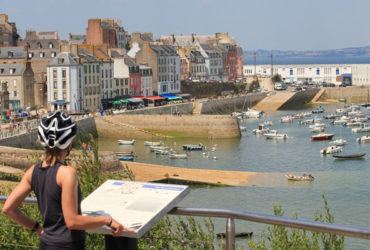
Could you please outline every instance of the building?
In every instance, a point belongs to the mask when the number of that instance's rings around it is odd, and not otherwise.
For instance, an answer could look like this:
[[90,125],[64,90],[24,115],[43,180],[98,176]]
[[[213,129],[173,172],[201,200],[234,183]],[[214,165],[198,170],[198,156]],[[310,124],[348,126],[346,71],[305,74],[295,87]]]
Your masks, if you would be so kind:
[[16,24],[8,21],[8,15],[4,14],[0,14],[0,47],[18,46],[17,45],[17,44],[19,36],[17,32]]
[[228,50],[227,55],[228,73],[230,83],[231,82],[236,82],[237,77],[238,73],[238,59],[237,46],[233,45],[229,45],[228,47],[227,45]]
[[223,67],[223,57],[213,48],[208,44],[201,44],[200,49],[200,51],[202,55],[205,59],[206,77],[206,80],[211,81],[222,81],[223,77],[224,68]]
[[140,74],[141,80],[141,93],[140,95],[145,97],[152,96],[153,96],[153,79],[152,68],[148,66],[144,65],[139,65]]
[[83,68],[79,62],[79,58],[72,54],[67,52],[60,53],[47,64],[47,94],[49,107],[47,108],[52,111],[59,110],[65,110],[69,112],[79,112],[85,110],[84,104],[84,92],[86,88],[84,88],[84,72]]
[[[352,64],[354,65],[349,65],[351,66],[352,84],[356,86],[370,86],[370,64]],[[346,79],[346,75],[342,76],[342,81]],[[350,77],[348,72],[347,75],[347,79]]]
[[158,95],[169,93],[181,93],[180,72],[180,57],[177,53],[172,46],[166,45],[150,45],[150,48],[155,52],[157,56],[158,66],[158,79],[157,83]]
[[86,42],[86,35],[82,34],[73,34],[69,33],[69,37],[68,42],[70,44],[76,44],[80,45],[81,44],[85,44]]
[[188,56],[190,64],[189,68],[190,72],[189,71],[190,77],[193,80],[205,81],[206,79],[206,70],[205,59],[202,55],[200,51],[192,49],[189,54],[188,52],[187,54],[187,58]]
[[189,79],[190,75],[190,64],[188,54],[191,49],[190,47],[181,47],[176,50],[178,55],[180,56],[180,80],[184,80]]
[[88,20],[88,26],[86,30],[86,43],[93,45],[99,45],[106,44],[110,48],[126,48],[126,43],[127,43],[125,30],[123,28],[120,20],[106,19],[93,18]]
[[243,63],[244,55],[244,51],[242,47],[238,45],[237,48],[237,79],[242,79],[243,75],[243,67],[244,61]]
[[197,34],[185,35],[178,35],[162,36],[161,39],[165,44],[171,45],[177,48],[178,47],[191,47],[200,46],[200,44],[205,44],[210,42],[210,41],[223,44],[225,43],[229,44],[236,45],[235,39],[232,37],[227,33],[214,33],[216,34],[195,35]]
[[[342,76],[349,81],[352,82],[352,65],[348,64],[303,64],[301,65],[273,65],[273,75],[279,74],[284,82],[298,82],[302,83],[306,82],[321,83],[333,83],[338,85],[342,83]],[[265,77],[271,77],[271,65],[244,65],[243,72],[246,77],[255,75]]]
[[9,98],[10,108],[14,110],[17,109],[22,108],[24,109],[29,107],[30,108],[34,107],[34,97],[33,93],[34,87],[34,74],[32,70],[31,64],[27,59],[24,63],[14,64],[0,64],[0,82],[7,82],[7,89],[9,93]]
[[128,95],[129,95],[129,88],[130,90],[129,81],[130,75],[128,66],[125,62],[125,58],[122,56],[116,56],[112,59],[114,59],[114,68],[113,72],[114,72],[113,96],[111,97],[116,98],[122,97]]
[[5,82],[0,82],[0,110],[8,110],[9,108],[9,93],[8,89],[7,82],[3,81]]
[[34,91],[35,101],[35,105],[42,107],[47,107],[47,96],[46,83],[47,81],[46,76],[47,72],[46,71],[47,65],[57,54],[59,52],[60,42],[58,34],[56,31],[46,31],[37,33],[32,30],[26,32],[26,38],[19,41],[19,45],[25,47],[27,51],[27,56],[31,63],[31,65],[35,75],[35,87]]
[[24,62],[27,58],[27,48],[23,47],[0,47],[0,64],[23,64]]
[[140,96],[141,94],[141,79],[139,65],[136,64],[131,60],[127,58],[125,60],[125,64],[128,66],[129,70],[129,95],[134,96]]

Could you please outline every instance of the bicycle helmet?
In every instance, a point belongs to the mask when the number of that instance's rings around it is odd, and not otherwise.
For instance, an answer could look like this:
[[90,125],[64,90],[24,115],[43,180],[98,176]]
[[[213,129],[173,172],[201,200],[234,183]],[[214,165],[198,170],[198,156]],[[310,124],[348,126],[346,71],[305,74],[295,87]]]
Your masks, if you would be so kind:
[[76,135],[77,131],[77,125],[75,121],[68,115],[61,111],[57,111],[49,114],[42,119],[38,128],[38,137],[40,142],[43,147],[53,148],[56,147],[63,150],[67,148]]

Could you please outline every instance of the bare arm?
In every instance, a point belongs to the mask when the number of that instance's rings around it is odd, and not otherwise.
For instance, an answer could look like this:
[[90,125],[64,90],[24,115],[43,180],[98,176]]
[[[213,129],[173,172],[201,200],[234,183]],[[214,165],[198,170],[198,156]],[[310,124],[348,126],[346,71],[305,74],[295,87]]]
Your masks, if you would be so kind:
[[63,166],[59,168],[57,175],[57,182],[62,188],[62,207],[64,219],[68,228],[71,230],[86,230],[100,227],[108,224],[112,222],[110,227],[113,229],[113,235],[118,236],[122,234],[122,230],[129,231],[134,231],[124,227],[118,222],[108,216],[104,216],[92,217],[80,215],[77,213],[78,209],[78,183],[77,179],[76,170],[67,166]]
[[[31,166],[26,172],[21,181],[12,192],[9,196],[4,205],[1,212],[5,214],[15,222],[20,225],[28,229],[34,229],[36,222],[34,221],[28,216],[19,209],[19,207],[22,202],[32,190],[31,189],[31,179],[34,166]],[[40,236],[43,227],[39,227],[39,229],[37,232]]]

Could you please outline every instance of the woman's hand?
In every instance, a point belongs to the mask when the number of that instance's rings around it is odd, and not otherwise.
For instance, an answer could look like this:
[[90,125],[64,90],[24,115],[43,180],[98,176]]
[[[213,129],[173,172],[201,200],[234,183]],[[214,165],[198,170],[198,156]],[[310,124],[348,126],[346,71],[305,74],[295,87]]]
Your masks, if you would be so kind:
[[117,221],[116,220],[112,218],[112,222],[110,226],[110,227],[113,231],[112,234],[117,237],[118,236],[122,236],[124,230],[125,231],[130,232],[134,232],[134,230],[130,228],[126,227],[125,227]]
[[41,236],[44,232],[43,227],[41,226],[39,226],[36,231],[36,235],[37,233],[38,237],[42,237]]

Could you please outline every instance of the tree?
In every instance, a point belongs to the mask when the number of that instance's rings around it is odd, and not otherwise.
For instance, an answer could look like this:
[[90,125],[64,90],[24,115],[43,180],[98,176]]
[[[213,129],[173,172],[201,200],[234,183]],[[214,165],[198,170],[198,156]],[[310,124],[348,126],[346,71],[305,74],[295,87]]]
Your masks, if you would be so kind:
[[275,74],[272,78],[272,80],[275,84],[277,82],[281,82],[282,79],[280,74]]

